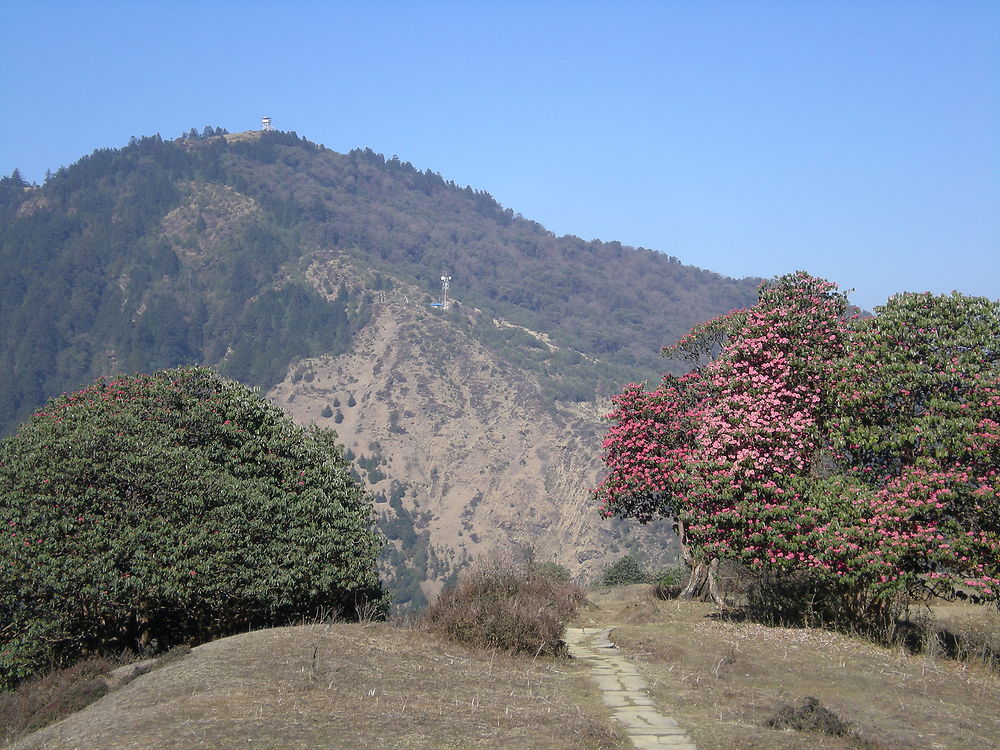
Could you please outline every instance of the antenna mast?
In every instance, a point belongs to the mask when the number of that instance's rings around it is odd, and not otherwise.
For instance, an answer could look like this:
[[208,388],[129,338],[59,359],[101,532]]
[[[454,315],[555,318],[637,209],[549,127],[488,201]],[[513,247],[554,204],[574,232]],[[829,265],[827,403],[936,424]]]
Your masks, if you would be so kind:
[[442,286],[441,301],[441,306],[443,310],[447,310],[449,306],[447,295],[451,279],[451,277],[446,270],[441,277]]

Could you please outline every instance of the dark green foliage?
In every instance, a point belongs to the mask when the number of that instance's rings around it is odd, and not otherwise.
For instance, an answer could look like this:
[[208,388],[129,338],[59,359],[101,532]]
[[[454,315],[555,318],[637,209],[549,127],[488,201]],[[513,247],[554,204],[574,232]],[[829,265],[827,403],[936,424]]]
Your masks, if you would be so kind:
[[0,380],[0,432],[7,432],[48,397],[111,369],[147,371],[192,362],[214,363],[234,377],[265,387],[280,379],[293,358],[346,351],[352,337],[344,300],[326,301],[299,281],[276,283],[280,268],[302,254],[297,238],[267,215],[240,220],[214,253],[179,256],[163,232],[164,217],[186,199],[191,181],[226,181],[224,164],[227,145],[214,135],[190,148],[155,137],[134,140],[123,150],[100,150],[52,176],[41,189],[26,190],[11,177],[0,180],[0,350],[8,367]]
[[225,361],[223,369],[225,373],[241,381],[268,387],[283,379],[290,361],[323,353],[341,353],[347,350],[351,336],[351,328],[344,306],[324,299],[314,291],[298,285],[290,285],[280,289],[267,291],[252,302],[243,317],[241,325],[233,332],[232,351]]
[[[382,481],[387,476],[378,468],[386,463],[380,452],[382,446],[378,443],[369,443],[369,449],[373,453],[369,456],[360,456],[355,463],[360,471],[366,474],[369,484],[373,485]],[[341,420],[334,419],[339,422],[343,420],[343,415],[337,410]]]
[[[175,202],[179,194],[170,171],[188,172],[186,156],[177,153],[177,161],[164,153],[174,149],[157,137],[141,140],[122,152],[100,151],[57,173],[27,199],[29,204],[0,226],[0,346],[7,368],[0,382],[0,407],[5,431],[46,398],[94,374],[93,361],[107,350],[113,336],[122,351],[133,338],[133,320],[122,315],[120,286],[133,269],[142,269],[137,278],[170,273],[173,266],[150,235],[158,217]],[[149,356],[161,356],[161,351],[152,351]],[[171,162],[169,170],[160,160]]]
[[[619,243],[586,242],[573,236],[557,238],[536,223],[515,217],[512,211],[499,205],[488,193],[458,187],[429,172],[419,172],[410,165],[364,149],[341,156],[322,150],[313,162],[313,179],[331,191],[323,196],[302,185],[302,195],[320,195],[330,219],[305,231],[322,233],[315,239],[336,245],[363,262],[438,295],[442,268],[450,269],[454,298],[483,312],[473,330],[489,346],[517,364],[552,378],[553,395],[575,399],[593,396],[595,388],[613,389],[625,381],[660,373],[660,343],[687,330],[690,324],[753,301],[756,282],[738,282],[685,266],[664,255],[647,250],[622,247]],[[499,316],[519,325],[551,334],[556,348],[550,348],[517,329],[497,329],[491,318]],[[573,349],[601,360],[600,365],[585,358],[570,363]],[[372,219],[372,206],[378,206],[378,220]],[[617,331],[612,341],[607,330]]]
[[347,405],[350,409],[351,408],[355,407],[357,402],[353,394],[350,394],[347,401]]
[[22,204],[32,196],[31,186],[22,177],[18,169],[15,169],[10,176],[0,177],[0,221],[6,222],[14,218],[17,210]]
[[421,611],[428,605],[420,583],[428,578],[428,546],[424,543],[414,548],[411,554],[402,553],[394,547],[389,548],[383,559],[386,570],[386,586],[390,593],[393,616],[401,616],[412,615]]
[[606,567],[600,579],[600,584],[604,586],[620,586],[644,583],[650,583],[651,576],[632,555],[628,554]]
[[218,136],[222,136],[228,133],[228,130],[220,127],[213,127],[207,124],[200,133],[193,127],[186,133],[181,136],[182,138],[199,139],[207,139]]
[[410,512],[402,502],[406,494],[406,486],[394,480],[391,484],[388,497],[382,494],[376,495],[376,501],[388,504],[390,510],[379,513],[379,527],[389,542],[383,550],[380,561],[386,587],[391,593],[394,614],[411,614],[422,610],[428,603],[419,584],[429,577],[428,570],[434,556],[428,544],[429,536],[425,529],[418,531],[417,527],[421,520],[419,514]]
[[54,399],[0,445],[0,556],[0,686],[7,688],[49,666],[88,653],[141,648],[155,639],[160,646],[209,639],[249,627],[290,621],[327,607],[353,612],[359,600],[380,602],[382,595],[374,564],[383,539],[375,530],[371,501],[350,475],[333,431],[297,426],[253,391],[204,369],[176,369],[147,376],[123,377]]
[[748,619],[773,627],[824,627],[864,635],[879,643],[891,643],[895,640],[898,621],[904,618],[911,602],[905,595],[886,597],[870,591],[859,591],[842,581],[823,577],[809,571],[784,572],[762,571],[741,576],[737,585],[745,594],[745,603],[740,609]]
[[391,485],[388,503],[393,512],[391,517],[387,515],[382,520],[380,527],[389,541],[401,541],[404,549],[411,549],[416,543],[418,538],[413,517],[405,508],[402,502],[405,492],[404,486],[395,480]]
[[[363,455],[358,461],[358,466],[362,468],[367,474],[369,484],[377,484],[385,478],[385,474],[379,467],[382,463],[378,458],[378,456],[374,456],[366,461]],[[340,418],[343,419],[343,414]]]
[[446,587],[435,602],[423,612],[422,621],[426,627],[451,639],[481,648],[532,654],[562,654],[565,648],[562,637],[565,626],[586,599],[579,586],[540,573],[532,562],[493,558],[477,564],[460,577],[457,583]]
[[323,409],[320,415],[325,418],[329,418],[333,416],[333,411],[328,403]]

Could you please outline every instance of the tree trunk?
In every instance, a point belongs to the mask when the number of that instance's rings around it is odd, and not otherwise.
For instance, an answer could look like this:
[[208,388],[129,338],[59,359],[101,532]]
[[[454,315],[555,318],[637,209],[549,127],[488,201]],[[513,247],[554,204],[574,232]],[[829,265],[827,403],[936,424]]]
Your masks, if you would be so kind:
[[678,596],[684,599],[698,599],[704,601],[712,601],[719,607],[724,607],[724,599],[721,593],[718,581],[718,573],[719,559],[713,558],[709,561],[699,560],[695,561],[690,553],[682,520],[676,519],[674,523],[674,527],[680,541],[682,550],[682,559],[691,570],[691,574],[688,583]]

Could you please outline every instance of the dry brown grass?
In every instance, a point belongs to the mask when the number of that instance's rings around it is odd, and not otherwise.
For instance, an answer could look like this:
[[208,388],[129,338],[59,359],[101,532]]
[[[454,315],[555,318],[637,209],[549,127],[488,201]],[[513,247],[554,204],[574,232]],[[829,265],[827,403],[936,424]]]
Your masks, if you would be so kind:
[[[625,746],[583,665],[569,660],[536,659],[467,648],[421,630],[379,625],[333,624],[259,631],[207,644],[137,679],[78,713],[19,742],[15,748],[331,748],[616,748]],[[637,586],[594,595],[576,622],[581,625],[618,624],[610,636],[646,678],[658,710],[677,719],[701,750],[838,750],[914,748],[958,750],[1000,747],[1000,676],[979,661],[951,661],[933,650],[916,655],[828,631],[770,627],[715,618],[710,604],[657,600],[652,586]],[[939,625],[997,637],[998,614],[978,608],[948,606],[935,613]],[[807,695],[847,724],[848,735],[768,728],[768,720],[790,714],[786,726],[830,726],[832,717],[800,716]]]
[[[878,646],[846,635],[820,630],[780,628],[715,619],[712,606],[695,602],[657,601],[650,591],[636,590],[629,601],[597,599],[602,608],[583,615],[594,623],[624,623],[612,632],[612,640],[643,670],[660,710],[676,718],[702,750],[821,748],[942,748],[959,750],[1000,747],[1000,675],[974,662],[960,662]],[[798,706],[808,695],[849,723],[854,735],[845,737],[766,728],[767,721],[779,713],[783,706]],[[974,609],[966,611],[967,616],[990,617],[989,613]]]
[[621,739],[602,717],[585,715],[574,701],[588,682],[579,667],[568,662],[514,657],[468,649],[421,632],[389,626],[336,624],[274,629],[249,633],[200,646],[182,659],[143,676],[82,711],[19,742],[15,748],[247,748],[469,748],[620,748]]

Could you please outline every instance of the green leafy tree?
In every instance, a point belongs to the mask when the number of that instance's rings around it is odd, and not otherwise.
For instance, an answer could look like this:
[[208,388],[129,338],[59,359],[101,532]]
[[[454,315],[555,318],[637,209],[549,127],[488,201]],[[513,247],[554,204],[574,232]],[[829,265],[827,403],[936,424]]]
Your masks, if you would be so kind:
[[879,588],[949,592],[963,586],[989,601],[1000,601],[1000,322],[1000,302],[957,294],[938,296],[927,294],[896,294],[872,319],[859,321],[837,383],[837,416],[830,436],[842,474],[841,484],[852,501],[843,508],[854,512],[853,527],[839,530],[829,560],[849,577],[861,578]]
[[7,176],[0,178],[0,186],[8,187],[7,186],[19,189],[29,186],[28,182],[24,180],[18,168],[15,168],[9,177]]
[[8,688],[51,664],[102,651],[201,641],[251,627],[287,622],[325,608],[351,613],[363,602],[384,602],[375,559],[384,540],[375,528],[371,500],[351,475],[333,431],[299,427],[249,388],[193,367],[97,382],[88,389],[53,399],[0,446],[0,687]]

